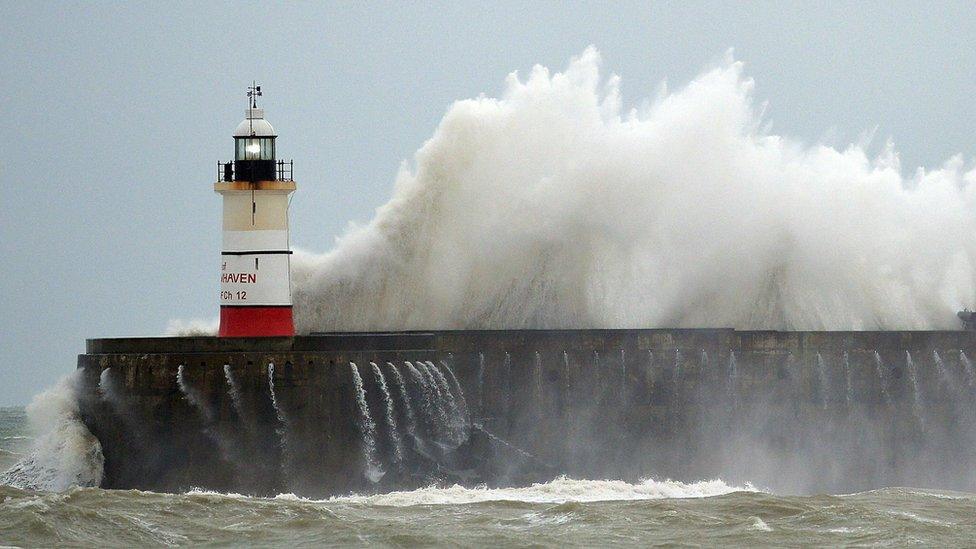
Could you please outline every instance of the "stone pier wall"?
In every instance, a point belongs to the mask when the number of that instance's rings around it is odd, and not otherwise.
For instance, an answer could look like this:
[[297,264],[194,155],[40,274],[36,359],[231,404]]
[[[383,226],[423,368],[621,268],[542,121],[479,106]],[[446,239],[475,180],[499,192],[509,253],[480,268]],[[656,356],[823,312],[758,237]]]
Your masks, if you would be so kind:
[[[85,380],[81,403],[84,421],[101,442],[106,458],[105,487],[181,491],[192,487],[260,494],[291,492],[313,496],[414,486],[439,481],[502,484],[540,480],[558,473],[587,478],[666,478],[689,480],[717,477],[795,492],[849,490],[892,485],[976,487],[976,403],[973,373],[963,357],[976,357],[976,332],[749,332],[706,330],[457,331],[380,334],[326,334],[306,337],[255,339],[171,338],[92,340],[79,360]],[[394,367],[405,374],[404,361],[429,361],[457,377],[472,428],[447,451],[421,432],[409,437],[407,410],[393,395],[395,438],[383,416],[388,405],[369,364],[375,361],[389,380]],[[350,361],[359,367],[375,432],[374,453],[387,474],[376,484],[365,478],[364,424],[352,381]],[[426,394],[411,385],[408,399],[416,416],[448,409],[425,401]],[[402,463],[393,463],[393,445],[398,439],[411,455]],[[184,389],[176,381],[182,364]]]

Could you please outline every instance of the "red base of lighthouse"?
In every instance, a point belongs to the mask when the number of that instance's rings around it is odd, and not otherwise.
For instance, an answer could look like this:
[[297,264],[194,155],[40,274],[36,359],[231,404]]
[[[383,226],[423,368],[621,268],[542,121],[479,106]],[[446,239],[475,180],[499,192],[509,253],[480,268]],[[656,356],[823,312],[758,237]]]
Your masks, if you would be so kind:
[[291,306],[254,307],[250,306],[221,306],[220,314],[219,337],[289,337],[294,336],[294,326]]

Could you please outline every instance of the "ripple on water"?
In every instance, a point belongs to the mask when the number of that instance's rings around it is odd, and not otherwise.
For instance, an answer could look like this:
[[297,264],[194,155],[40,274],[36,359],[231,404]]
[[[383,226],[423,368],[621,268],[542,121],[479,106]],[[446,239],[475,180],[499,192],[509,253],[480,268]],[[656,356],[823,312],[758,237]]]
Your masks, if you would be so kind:
[[[882,490],[849,496],[778,496],[766,493],[736,492],[707,497],[666,497],[632,482],[623,494],[638,494],[644,499],[619,499],[621,483],[559,479],[532,487],[496,489],[427,488],[410,492],[313,500],[288,495],[262,498],[197,490],[182,494],[76,488],[63,493],[35,492],[0,486],[0,545],[189,545],[202,543],[299,545],[346,544],[497,546],[597,546],[611,544],[637,546],[677,543],[708,545],[807,544],[961,545],[976,537],[976,498],[900,490]],[[598,490],[584,498],[583,485]],[[513,499],[519,494],[532,501]]]

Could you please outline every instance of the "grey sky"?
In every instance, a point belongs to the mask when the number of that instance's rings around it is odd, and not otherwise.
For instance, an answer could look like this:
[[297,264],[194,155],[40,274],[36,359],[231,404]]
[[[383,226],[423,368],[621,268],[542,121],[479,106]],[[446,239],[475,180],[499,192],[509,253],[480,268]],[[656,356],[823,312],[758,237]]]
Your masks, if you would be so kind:
[[295,158],[298,190],[291,207],[292,240],[298,247],[326,251],[349,221],[365,222],[389,195],[396,170],[429,136],[453,100],[500,92],[506,74],[541,64],[557,70],[591,43],[602,52],[606,71],[621,75],[625,103],[632,105],[654,95],[662,80],[679,87],[732,48],[754,79],[775,131],[803,140],[842,145],[877,127],[876,144],[893,138],[907,173],[919,165],[935,166],[957,152],[971,161],[976,144],[972,95],[976,92],[976,3],[789,3],[443,3],[221,3],[195,4],[6,2],[0,22],[0,113],[5,123],[0,150],[0,405],[22,404],[73,367],[86,337],[161,335],[169,319],[216,316],[220,200],[212,191],[216,161],[232,158],[231,133],[243,114],[245,86],[254,78],[263,84],[267,117],[279,132],[278,157]]

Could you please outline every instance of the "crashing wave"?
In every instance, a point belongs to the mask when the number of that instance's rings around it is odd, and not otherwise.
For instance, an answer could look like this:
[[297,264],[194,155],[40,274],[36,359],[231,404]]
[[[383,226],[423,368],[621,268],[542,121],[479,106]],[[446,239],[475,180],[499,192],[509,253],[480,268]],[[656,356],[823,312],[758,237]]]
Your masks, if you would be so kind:
[[392,197],[367,225],[351,228],[327,254],[297,253],[294,261],[295,315],[300,331],[465,328],[733,327],[743,329],[922,329],[957,327],[956,311],[976,304],[976,176],[957,156],[939,168],[903,177],[897,153],[889,144],[873,159],[863,146],[805,145],[770,132],[753,98],[754,81],[744,76],[742,63],[729,59],[676,92],[665,92],[642,109],[624,110],[617,77],[601,77],[599,53],[591,47],[559,74],[537,66],[525,80],[511,74],[503,95],[459,101],[450,107],[436,131],[398,175]]
[[33,447],[26,457],[6,471],[0,474],[0,484],[28,490],[63,491],[75,486],[86,487],[98,486],[102,479],[104,460],[101,445],[80,419],[77,392],[81,371],[77,370],[63,378],[53,387],[35,396],[26,410],[31,427],[37,434]]

